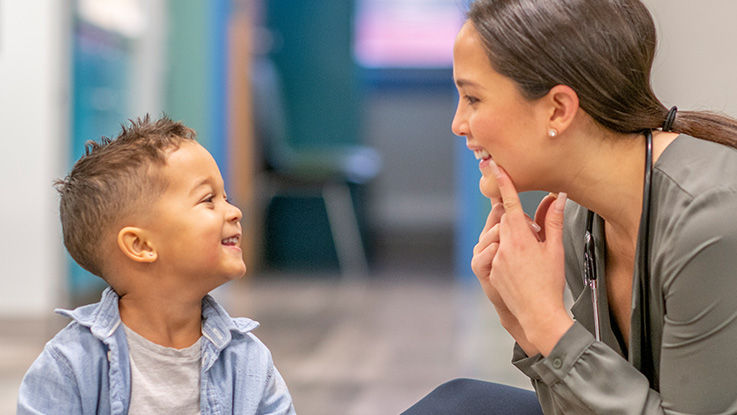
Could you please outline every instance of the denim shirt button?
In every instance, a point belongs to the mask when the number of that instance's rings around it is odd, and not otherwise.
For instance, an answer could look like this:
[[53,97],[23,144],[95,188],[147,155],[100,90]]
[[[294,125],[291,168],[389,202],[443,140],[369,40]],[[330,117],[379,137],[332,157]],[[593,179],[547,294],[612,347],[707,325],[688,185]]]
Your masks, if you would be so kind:
[[559,358],[555,358],[552,363],[554,368],[556,369],[560,369],[562,366],[562,360]]

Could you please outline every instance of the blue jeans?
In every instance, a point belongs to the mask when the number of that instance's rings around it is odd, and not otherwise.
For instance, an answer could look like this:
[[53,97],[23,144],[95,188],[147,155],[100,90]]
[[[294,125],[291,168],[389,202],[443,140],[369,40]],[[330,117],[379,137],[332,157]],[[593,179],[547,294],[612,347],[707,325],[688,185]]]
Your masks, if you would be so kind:
[[534,392],[509,386],[469,379],[456,379],[441,385],[410,408],[401,415],[482,415],[504,415],[508,414],[523,415],[542,415],[542,411]]

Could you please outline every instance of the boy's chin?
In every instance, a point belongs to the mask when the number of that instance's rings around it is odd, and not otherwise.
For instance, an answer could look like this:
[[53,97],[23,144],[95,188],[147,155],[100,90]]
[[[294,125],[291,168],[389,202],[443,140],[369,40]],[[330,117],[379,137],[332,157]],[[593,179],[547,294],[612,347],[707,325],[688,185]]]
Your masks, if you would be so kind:
[[228,275],[227,278],[229,280],[237,280],[242,278],[246,273],[247,268],[245,264],[244,263],[241,269],[233,270],[233,272]]
[[227,270],[223,269],[219,274],[216,278],[217,284],[220,285],[225,284],[231,281],[234,281],[242,279],[246,273],[246,266],[243,262],[240,266],[233,266],[228,268]]
[[235,273],[232,279],[236,280],[239,279],[243,278],[245,276],[247,269],[247,267],[244,262],[241,269]]

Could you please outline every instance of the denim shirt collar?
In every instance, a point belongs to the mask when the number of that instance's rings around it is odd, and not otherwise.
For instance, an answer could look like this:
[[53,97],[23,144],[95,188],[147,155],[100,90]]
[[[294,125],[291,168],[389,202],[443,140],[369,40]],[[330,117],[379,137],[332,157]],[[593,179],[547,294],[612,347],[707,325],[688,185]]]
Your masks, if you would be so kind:
[[111,336],[119,326],[121,322],[118,306],[119,297],[111,287],[107,287],[103,292],[99,303],[82,306],[73,310],[59,309],[54,310],[57,313],[69,317],[81,325],[90,328],[91,333],[97,338],[103,341]]
[[[100,377],[90,376],[84,390],[89,392],[83,398],[87,404],[102,410],[105,414],[122,415],[128,412],[130,402],[131,384],[129,354],[125,332],[122,328],[118,305],[119,297],[112,288],[106,288],[103,292],[99,303],[83,306],[72,310],[56,309],[57,313],[72,319],[76,324],[89,330],[88,334],[72,325],[71,333],[80,343],[89,346],[82,351],[76,351],[66,355],[79,373],[96,373]],[[262,365],[253,369],[260,373],[271,373],[270,360],[260,355],[268,352],[256,345],[248,349],[243,346],[254,342],[238,341],[248,336],[250,331],[258,327],[258,323],[246,318],[233,318],[208,294],[202,301],[202,341],[201,396],[214,396],[229,389],[222,381],[231,378],[237,362],[243,362],[239,357],[225,352],[234,345],[242,347],[233,349],[236,354],[247,350],[250,356],[257,354],[262,357],[253,361]],[[251,396],[252,392],[263,387],[258,381],[258,375],[252,378],[248,376],[238,384],[244,387],[229,392],[233,402],[240,402],[240,406],[234,407],[234,413],[240,413],[236,408],[241,408],[250,400],[237,398],[244,395]],[[202,408],[207,408],[203,413],[218,413],[218,401],[208,399]],[[40,398],[26,397],[40,405],[53,403]],[[279,399],[290,399],[281,379],[282,394]],[[102,395],[109,404],[109,411],[104,403],[97,401]],[[106,346],[97,348],[90,336]],[[107,392],[98,389],[107,382]],[[43,381],[42,377],[36,376],[35,381]],[[49,413],[54,412],[49,405]],[[217,365],[217,370],[212,369]]]
[[[73,310],[59,309],[54,310],[59,314],[64,315],[89,328],[94,336],[101,340],[105,340],[112,335],[121,323],[118,305],[119,295],[109,286],[103,291],[100,303],[79,307]],[[231,341],[233,332],[243,335],[260,326],[258,322],[245,318],[231,318],[224,308],[215,301],[209,294],[202,299],[202,313],[203,321],[202,334],[215,348],[218,352],[225,348]]]
[[259,323],[246,318],[231,318],[224,308],[220,305],[209,295],[203,297],[202,306],[202,315],[203,319],[202,334],[209,342],[203,344],[202,357],[202,366],[204,371],[209,370],[215,362],[221,351],[226,348],[232,339],[233,333],[237,333],[243,335],[258,327]]
[[203,326],[202,331],[203,336],[208,340],[220,351],[229,344],[232,338],[232,333],[236,333],[245,334],[258,327],[259,323],[246,318],[239,318],[233,319],[228,314],[209,294],[203,298],[202,305]]

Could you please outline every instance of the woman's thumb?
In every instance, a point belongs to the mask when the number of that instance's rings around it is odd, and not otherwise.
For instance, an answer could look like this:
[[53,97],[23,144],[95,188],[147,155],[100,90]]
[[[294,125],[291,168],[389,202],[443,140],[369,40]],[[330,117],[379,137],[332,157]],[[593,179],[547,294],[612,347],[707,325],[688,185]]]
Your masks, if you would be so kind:
[[554,244],[561,244],[562,239],[564,216],[564,210],[567,198],[567,194],[563,192],[560,192],[550,208],[547,212],[545,219],[546,240]]

